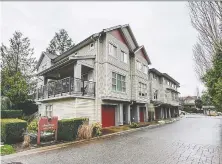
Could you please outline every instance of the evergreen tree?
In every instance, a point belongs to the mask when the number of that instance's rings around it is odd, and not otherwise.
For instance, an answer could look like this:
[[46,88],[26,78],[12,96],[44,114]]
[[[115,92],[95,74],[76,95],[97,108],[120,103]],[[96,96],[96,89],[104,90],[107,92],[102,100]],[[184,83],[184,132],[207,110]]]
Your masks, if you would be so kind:
[[6,96],[9,97],[13,104],[17,104],[21,102],[24,102],[28,97],[28,91],[36,85],[35,74],[36,59],[37,58],[33,57],[34,53],[34,49],[30,47],[30,41],[28,37],[24,37],[22,33],[17,31],[15,31],[12,38],[9,39],[9,47],[8,47],[3,44],[0,48],[1,55],[2,59],[1,68],[1,92],[2,96]]
[[59,32],[56,32],[54,37],[53,38],[50,42],[49,46],[44,53],[49,53],[55,55],[60,55],[69,49],[73,46],[74,46],[72,39],[70,38],[66,30],[64,29],[60,29]]

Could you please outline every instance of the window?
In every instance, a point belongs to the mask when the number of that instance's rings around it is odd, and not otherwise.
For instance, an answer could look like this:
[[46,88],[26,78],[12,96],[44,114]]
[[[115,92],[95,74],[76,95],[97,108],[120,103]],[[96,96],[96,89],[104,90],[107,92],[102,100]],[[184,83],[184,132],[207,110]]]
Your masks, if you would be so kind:
[[45,70],[47,67],[47,61],[46,63],[42,65],[42,70]]
[[140,62],[138,61],[136,61],[137,69],[137,70],[141,70],[142,68],[142,66]]
[[156,90],[154,89],[153,99],[156,100],[158,99],[158,90]]
[[47,105],[45,106],[46,108],[46,112],[45,116],[50,117],[54,116],[53,115],[53,106],[51,105]]
[[119,74],[112,72],[112,89],[113,91],[117,91],[126,92],[126,84],[125,80],[126,82],[125,76],[123,76]]
[[166,90],[165,92],[165,98],[167,98],[167,96],[168,92]]
[[143,65],[143,70],[145,74],[148,74],[148,67],[145,65]]
[[143,83],[139,82],[139,96],[147,96],[147,85]]
[[153,74],[153,79],[157,80],[157,78],[156,74]]
[[110,43],[109,44],[109,55],[111,55],[115,57],[117,57],[117,47],[114,45]]
[[123,51],[121,51],[120,58],[121,61],[125,63],[127,63],[127,54]]
[[94,43],[91,43],[90,46],[90,50],[94,49]]

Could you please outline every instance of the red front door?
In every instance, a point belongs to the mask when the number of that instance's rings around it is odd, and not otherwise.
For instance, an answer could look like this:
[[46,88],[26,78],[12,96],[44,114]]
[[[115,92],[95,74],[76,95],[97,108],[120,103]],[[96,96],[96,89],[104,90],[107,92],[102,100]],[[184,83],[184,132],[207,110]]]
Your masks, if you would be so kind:
[[140,122],[144,122],[144,109],[142,108],[140,108]]
[[113,106],[102,106],[102,127],[116,126],[115,125],[115,107]]

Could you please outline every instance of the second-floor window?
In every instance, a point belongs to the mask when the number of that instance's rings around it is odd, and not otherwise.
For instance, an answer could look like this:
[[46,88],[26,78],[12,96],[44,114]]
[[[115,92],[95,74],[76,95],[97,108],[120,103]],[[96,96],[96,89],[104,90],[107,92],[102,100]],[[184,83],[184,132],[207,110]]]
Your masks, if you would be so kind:
[[143,83],[139,82],[139,96],[147,96],[147,85]]
[[42,65],[42,71],[46,69],[47,67],[47,61],[46,63]]
[[127,54],[123,51],[121,51],[120,58],[121,61],[125,63],[127,63]]
[[155,90],[154,88],[153,99],[156,100],[158,99],[158,90]]
[[141,62],[137,61],[136,60],[136,64],[137,70],[141,70],[140,71],[142,70],[142,66]]
[[109,52],[108,50],[109,54],[110,55],[111,55],[115,57],[117,57],[117,46],[113,45],[115,44],[109,43]]
[[153,74],[153,79],[157,80],[157,75],[155,74]]
[[126,92],[126,80],[125,76],[118,74],[114,72],[112,72],[112,90],[115,91]]
[[143,72],[146,74],[148,74],[148,67],[145,65],[143,65]]

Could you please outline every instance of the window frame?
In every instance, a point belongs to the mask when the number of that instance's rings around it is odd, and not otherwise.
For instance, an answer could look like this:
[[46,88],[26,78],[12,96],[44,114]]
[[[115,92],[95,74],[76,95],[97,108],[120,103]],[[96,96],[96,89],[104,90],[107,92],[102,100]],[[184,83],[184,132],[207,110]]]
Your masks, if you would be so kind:
[[158,90],[156,89],[154,89],[153,95],[153,99],[156,100],[158,99]]
[[[89,45],[89,49],[92,50],[95,48],[95,44],[94,43],[90,43]],[[94,46],[91,46],[92,45]]]
[[[125,93],[126,91],[126,76],[120,74],[115,72],[112,72],[112,91],[118,92],[122,92]],[[120,91],[118,88],[118,84],[121,84],[120,85],[120,89],[121,87]],[[115,80],[115,84],[113,84],[113,80]],[[118,79],[118,75],[119,75],[120,78]],[[115,76],[116,77],[113,76],[114,74]],[[119,83],[118,82],[118,81],[119,80]]]
[[148,66],[144,64],[143,65],[143,73],[148,74]]
[[49,117],[50,119],[53,115],[53,105],[52,104],[49,104],[45,105],[45,116]]
[[[118,54],[117,56],[117,45],[113,44],[115,43],[109,42],[108,45],[108,54],[113,57],[116,58],[117,58]],[[116,52],[114,56],[114,54],[115,50]]]
[[128,61],[128,55],[125,51],[121,50],[120,57],[120,61],[126,63],[127,65]]
[[[142,63],[140,61],[136,60],[136,66],[137,70],[142,71]],[[138,68],[139,67],[141,68]]]
[[139,96],[143,97],[147,96],[147,84],[140,82],[139,83],[139,88],[138,86],[139,90],[138,88],[139,92]]

